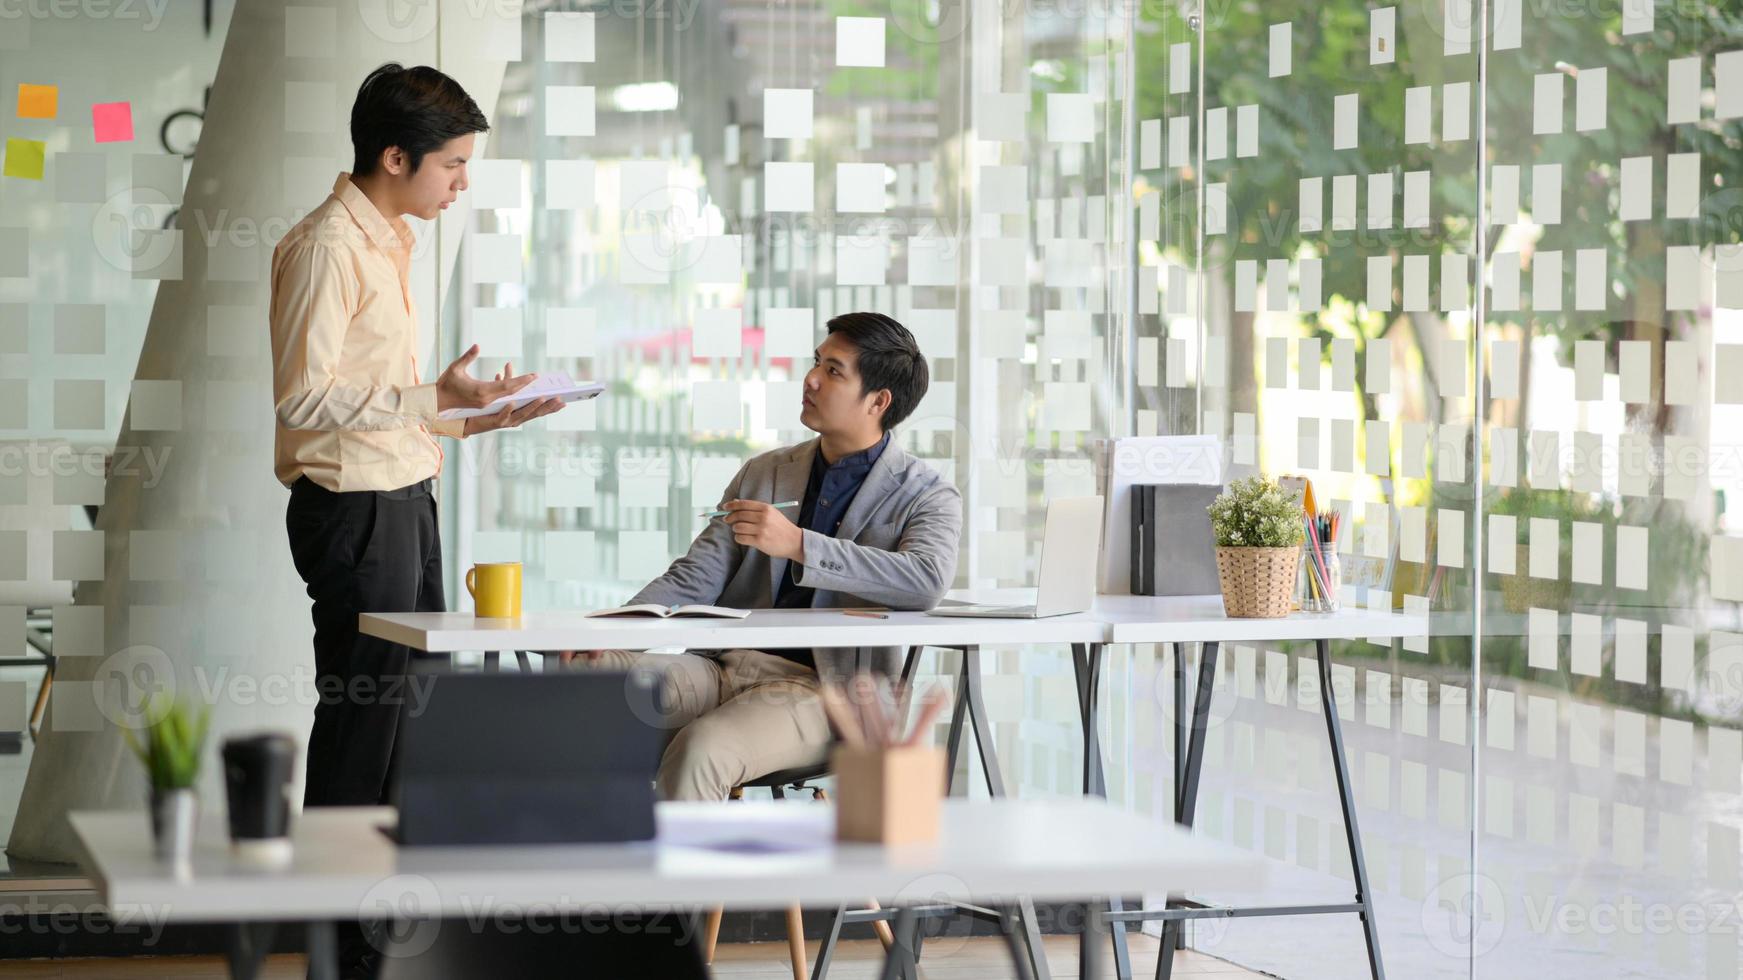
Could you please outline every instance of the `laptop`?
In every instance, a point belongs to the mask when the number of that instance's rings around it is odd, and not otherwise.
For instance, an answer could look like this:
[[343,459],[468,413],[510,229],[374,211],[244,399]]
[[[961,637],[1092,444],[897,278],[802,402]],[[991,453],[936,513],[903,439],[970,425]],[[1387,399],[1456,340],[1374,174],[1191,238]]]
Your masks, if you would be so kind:
[[664,742],[657,681],[650,672],[577,671],[546,674],[446,674],[435,676],[425,704],[408,704],[396,746],[396,795],[400,823],[391,835],[404,846],[447,845],[587,843],[651,840],[654,835],[654,778]]
[[1102,526],[1103,497],[1055,498],[1047,507],[1035,604],[1029,605],[947,604],[929,611],[928,615],[950,617],[996,618],[1041,618],[1090,611],[1096,594]]

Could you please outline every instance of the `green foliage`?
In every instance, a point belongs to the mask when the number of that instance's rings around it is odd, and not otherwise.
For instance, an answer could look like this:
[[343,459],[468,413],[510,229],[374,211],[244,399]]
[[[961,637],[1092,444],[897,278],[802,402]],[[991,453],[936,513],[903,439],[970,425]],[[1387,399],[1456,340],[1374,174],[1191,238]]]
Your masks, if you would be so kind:
[[146,708],[143,744],[130,728],[123,728],[124,738],[146,767],[153,788],[161,790],[180,789],[192,787],[198,776],[209,719],[209,708],[201,705],[197,714],[184,703],[154,697]]
[[1234,481],[1208,508],[1217,545],[1227,547],[1292,547],[1300,544],[1304,536],[1303,515],[1301,502],[1274,482],[1258,476]]

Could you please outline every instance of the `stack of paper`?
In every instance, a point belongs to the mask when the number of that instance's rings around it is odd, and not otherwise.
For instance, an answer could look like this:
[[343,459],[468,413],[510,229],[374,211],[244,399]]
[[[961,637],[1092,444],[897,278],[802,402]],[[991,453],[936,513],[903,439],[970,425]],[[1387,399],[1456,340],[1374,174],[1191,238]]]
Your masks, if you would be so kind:
[[536,375],[533,381],[512,395],[497,399],[483,407],[450,409],[439,413],[439,419],[448,420],[490,415],[511,407],[517,409],[542,398],[555,397],[566,403],[594,398],[604,390],[604,385],[597,382],[576,382],[565,372],[556,371]]

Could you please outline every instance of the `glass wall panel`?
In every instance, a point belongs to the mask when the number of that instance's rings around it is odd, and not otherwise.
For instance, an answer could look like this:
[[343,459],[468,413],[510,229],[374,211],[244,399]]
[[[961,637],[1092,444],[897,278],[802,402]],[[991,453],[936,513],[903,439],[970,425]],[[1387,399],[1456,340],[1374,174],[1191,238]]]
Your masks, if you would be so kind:
[[[1337,539],[1345,606],[1432,614],[1434,635],[1332,643],[1330,671],[1386,968],[1399,977],[1465,976],[1469,966],[1464,911],[1442,912],[1441,898],[1470,872],[1473,783],[1468,710],[1472,665],[1472,328],[1475,306],[1478,66],[1467,11],[1440,3],[1286,2],[1206,10],[1201,45],[1157,45],[1140,72],[1153,87],[1200,98],[1190,144],[1167,162],[1200,184],[1198,259],[1203,268],[1202,369],[1196,430],[1226,438],[1234,475],[1302,476],[1310,481],[1317,509],[1342,516]],[[1316,651],[1311,645],[1225,643],[1195,830],[1276,859],[1263,892],[1197,896],[1246,906],[1348,903],[1356,893],[1322,710]],[[1329,978],[1367,975],[1368,963],[1359,919],[1346,914],[1232,920],[1196,926],[1197,947],[1280,976]]]
[[[481,343],[481,369],[562,370],[608,383],[603,397],[521,430],[467,443],[450,475],[451,574],[477,560],[525,560],[528,605],[592,608],[621,602],[685,550],[736,469],[754,454],[811,438],[798,421],[800,382],[830,317],[856,309],[885,311],[911,327],[929,361],[931,390],[897,438],[962,488],[966,526],[956,584],[981,590],[1034,584],[1046,499],[1095,492],[1097,435],[1168,430],[1165,414],[1187,411],[1190,372],[1161,387],[1165,330],[1193,351],[1189,278],[1175,277],[1169,319],[1160,314],[1164,247],[1179,272],[1192,266],[1173,241],[1185,229],[1183,186],[1151,162],[1146,211],[1131,205],[1138,128],[1125,65],[1134,18],[1125,8],[1023,11],[996,3],[732,2],[697,5],[691,17],[628,16],[616,9],[529,7],[472,187],[475,215],[443,316],[450,353]],[[1016,793],[1076,792],[1082,776],[1068,660],[1060,649],[1012,648],[989,657],[988,695],[1006,779]],[[1117,686],[1112,724],[1126,731],[1128,693]],[[923,672],[952,671],[955,656],[927,655]]]
[[1738,908],[1743,649],[1738,640],[1739,538],[1737,435],[1743,391],[1743,270],[1737,185],[1743,174],[1743,23],[1725,6],[1638,2],[1550,6],[1491,3],[1487,133],[1489,307],[1482,337],[1486,362],[1482,678],[1476,977],[1546,976],[1596,969],[1615,976],[1729,978],[1739,976]]
[[[16,751],[0,755],[0,840],[9,837],[36,742],[24,730],[35,721],[56,619],[72,607],[74,586],[105,576],[102,534],[91,529],[109,471],[151,479],[169,462],[164,452],[112,454],[130,399],[134,428],[181,425],[183,399],[177,381],[135,382],[135,368],[160,282],[180,280],[185,252],[217,242],[221,230],[189,220],[177,228],[184,184],[233,8],[229,0],[205,4],[0,4],[0,384],[0,622],[5,624],[5,650],[0,652],[0,731],[18,738]],[[210,325],[211,354],[228,359],[265,355],[264,325],[232,309],[216,312]],[[256,282],[266,268],[266,250],[215,248],[210,277]],[[72,865],[42,869],[0,858],[0,876],[75,875]]]

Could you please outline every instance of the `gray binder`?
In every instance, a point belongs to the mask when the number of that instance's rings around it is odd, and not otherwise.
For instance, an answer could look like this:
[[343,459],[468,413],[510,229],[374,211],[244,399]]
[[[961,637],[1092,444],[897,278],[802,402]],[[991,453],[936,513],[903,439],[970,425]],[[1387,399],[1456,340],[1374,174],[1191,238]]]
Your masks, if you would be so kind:
[[1214,485],[1178,484],[1135,484],[1134,515],[1143,515],[1133,522],[1141,527],[1141,536],[1134,543],[1143,573],[1134,577],[1133,594],[1165,596],[1214,594],[1220,591],[1212,532],[1207,508],[1224,488]]

